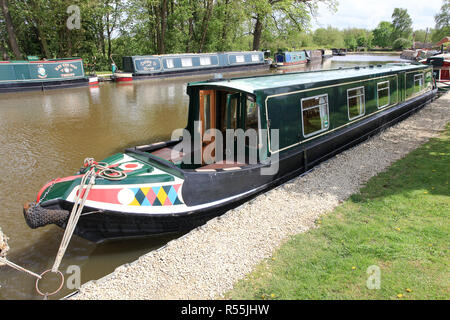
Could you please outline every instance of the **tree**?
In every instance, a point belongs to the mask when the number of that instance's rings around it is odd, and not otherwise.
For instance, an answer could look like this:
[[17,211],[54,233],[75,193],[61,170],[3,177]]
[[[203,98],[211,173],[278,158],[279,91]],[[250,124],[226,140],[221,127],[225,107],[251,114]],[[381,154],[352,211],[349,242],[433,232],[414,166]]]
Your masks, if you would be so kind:
[[21,59],[22,55],[20,51],[16,35],[14,26],[13,25],[11,16],[9,10],[8,1],[6,0],[0,0],[0,6],[2,10],[3,16],[8,34],[9,46],[14,55],[16,59]]
[[374,45],[376,45],[380,47],[385,48],[391,45],[392,45],[392,40],[393,25],[389,22],[385,21],[381,21],[378,25],[373,31],[373,41]]
[[435,24],[436,22],[435,29],[436,29],[432,36],[432,41],[436,42],[440,41],[443,37],[448,36],[450,35],[450,0],[444,0],[441,9],[439,13],[435,15]]
[[251,18],[254,20],[253,35],[253,50],[259,50],[261,46],[261,42],[264,28],[271,24],[273,24],[278,30],[287,29],[289,25],[293,25],[297,30],[297,32],[305,31],[309,28],[310,18],[317,14],[318,2],[321,1],[327,4],[332,10],[336,5],[336,0],[319,0],[315,1],[307,0],[246,0],[247,11],[252,14]]
[[392,17],[392,24],[393,28],[392,33],[392,40],[396,41],[395,40],[399,38],[410,39],[413,31],[412,26],[412,20],[407,11],[407,9],[395,8]]

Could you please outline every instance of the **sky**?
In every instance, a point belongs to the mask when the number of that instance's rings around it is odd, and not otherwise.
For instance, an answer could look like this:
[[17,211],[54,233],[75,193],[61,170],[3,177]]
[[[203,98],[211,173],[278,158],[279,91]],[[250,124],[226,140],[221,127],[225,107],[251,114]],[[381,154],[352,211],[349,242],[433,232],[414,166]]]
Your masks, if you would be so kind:
[[339,3],[337,13],[332,13],[327,7],[322,4],[319,5],[318,17],[313,22],[313,30],[330,25],[335,28],[342,29],[355,27],[359,28],[374,29],[380,21],[392,21],[391,16],[395,8],[406,8],[413,21],[413,30],[424,29],[430,27],[434,28],[435,24],[434,19],[434,15],[438,13],[443,3],[443,0],[337,0]]

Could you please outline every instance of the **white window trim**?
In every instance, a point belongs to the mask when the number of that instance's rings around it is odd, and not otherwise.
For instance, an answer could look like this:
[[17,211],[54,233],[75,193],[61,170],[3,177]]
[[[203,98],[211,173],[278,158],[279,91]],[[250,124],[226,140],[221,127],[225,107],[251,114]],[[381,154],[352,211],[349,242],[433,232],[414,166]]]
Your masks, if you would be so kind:
[[173,58],[168,58],[170,59],[166,59],[165,58],[166,62],[167,69],[173,69],[174,67],[174,62]]
[[[329,109],[329,103],[328,94],[320,94],[322,95],[313,96],[301,99],[301,117],[302,133],[304,138],[307,138],[328,130],[330,126]],[[309,134],[305,135],[304,128],[304,123],[303,112],[309,110],[316,108],[319,108],[324,105],[326,105],[326,109],[328,121],[328,123],[326,127],[322,129]],[[303,108],[303,101],[305,100],[309,100],[318,98],[320,101],[320,97],[326,97],[326,104],[319,104],[316,106],[305,108]]]
[[[390,81],[383,81],[385,82],[381,82],[377,83],[377,108],[380,109],[384,108],[390,105],[390,100],[391,102],[390,95]],[[379,91],[386,90],[386,88],[384,88],[380,90],[379,87],[381,85],[386,83],[388,83],[387,89],[388,91],[388,103],[382,106],[379,106]]]
[[[192,57],[184,57],[186,58],[181,58],[181,64],[183,68],[191,67],[193,66],[193,62]],[[184,64],[184,62],[188,62],[189,61],[191,62],[187,65]]]
[[[351,88],[347,90],[347,102],[348,116],[349,120],[353,120],[361,117],[365,115],[365,110],[366,112],[365,105],[365,88],[364,86],[360,86],[360,87]],[[362,96],[363,98],[363,113],[355,117],[350,117],[350,109],[349,102],[350,98],[357,98]],[[359,90],[357,89],[362,89],[363,91],[363,93],[358,95],[350,96],[349,95],[349,91],[355,90]]]
[[[414,77],[414,84],[413,89],[414,87],[413,93],[417,93],[421,92],[424,88],[424,82],[425,78],[423,73],[419,73],[421,74],[415,74]],[[420,80],[420,77],[422,81],[420,87],[420,88],[417,92],[416,89],[416,82],[419,77]]]

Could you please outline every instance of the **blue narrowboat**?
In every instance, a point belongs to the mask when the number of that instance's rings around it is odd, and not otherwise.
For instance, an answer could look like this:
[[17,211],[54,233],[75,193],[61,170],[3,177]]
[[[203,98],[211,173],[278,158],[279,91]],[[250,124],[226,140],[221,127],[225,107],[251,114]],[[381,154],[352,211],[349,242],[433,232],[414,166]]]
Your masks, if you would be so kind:
[[275,54],[273,66],[277,68],[283,68],[305,64],[308,62],[308,59],[305,51],[303,49],[302,51],[292,52],[287,52],[289,51],[282,52],[280,51],[276,54]]
[[227,72],[263,69],[268,69],[269,67],[265,60],[263,52],[253,51],[249,52],[233,52],[213,53],[191,54],[172,54],[144,56],[129,56],[123,57],[123,73],[118,73],[113,76],[113,80],[120,81],[128,81],[132,80],[153,78],[176,77],[198,74],[206,74],[216,72]]
[[75,230],[78,235],[94,241],[116,238],[142,236],[183,231],[194,228],[263,192],[307,171],[312,167],[346,149],[359,143],[417,111],[433,99],[437,93],[430,66],[397,63],[384,65],[239,78],[204,81],[189,84],[186,91],[190,98],[187,126],[182,137],[174,136],[172,140],[130,148],[99,163],[89,160],[76,175],[51,181],[39,191],[36,202],[24,206],[25,220],[34,229],[51,223],[65,228],[83,184],[87,173],[98,170],[99,179],[95,180],[88,194],[84,193],[85,204]]
[[84,68],[82,59],[74,58],[56,59],[41,61],[36,60],[30,61],[0,61],[0,93],[11,92],[16,92],[38,90],[44,90],[83,86],[98,84],[98,78],[85,76]]

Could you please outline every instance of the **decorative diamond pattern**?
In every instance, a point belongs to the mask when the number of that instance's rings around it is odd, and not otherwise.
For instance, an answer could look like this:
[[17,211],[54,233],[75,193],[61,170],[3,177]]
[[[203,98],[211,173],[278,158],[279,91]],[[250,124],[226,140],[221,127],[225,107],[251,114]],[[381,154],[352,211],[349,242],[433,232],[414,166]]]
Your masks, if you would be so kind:
[[135,206],[165,206],[178,205],[183,204],[178,195],[181,185],[172,185],[168,186],[157,187],[147,188],[135,188],[131,189],[135,195],[134,199],[130,205]]

